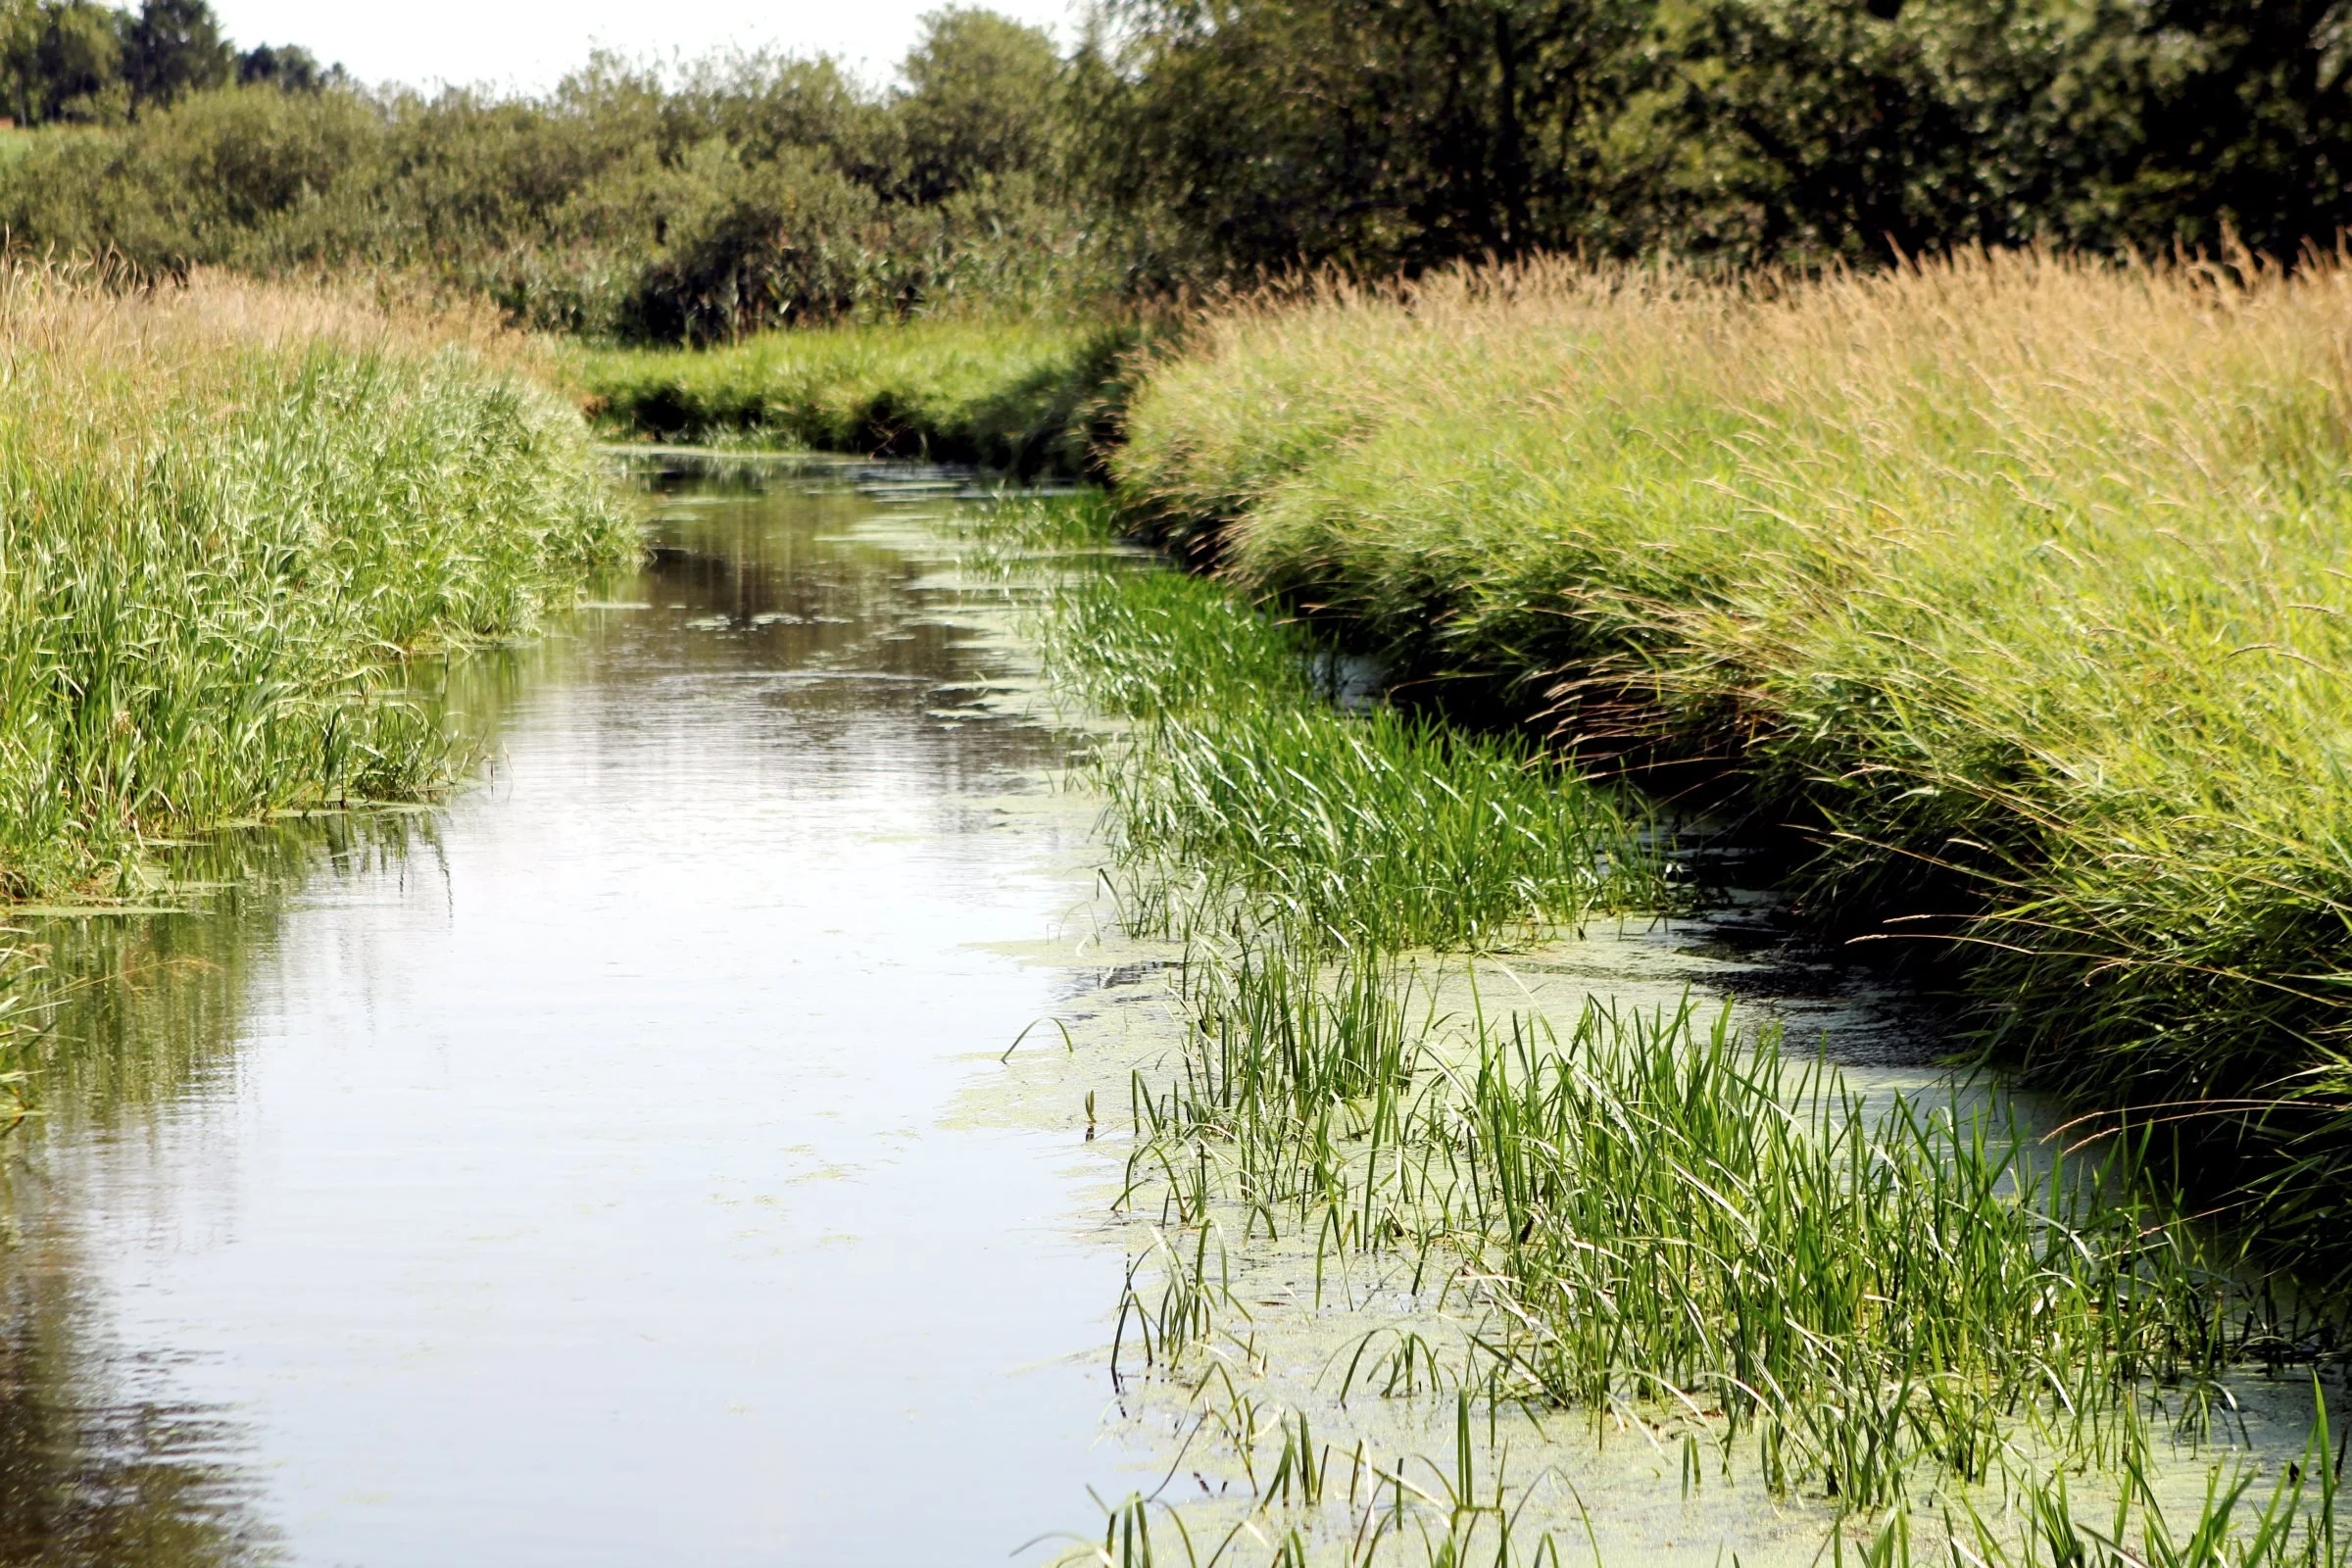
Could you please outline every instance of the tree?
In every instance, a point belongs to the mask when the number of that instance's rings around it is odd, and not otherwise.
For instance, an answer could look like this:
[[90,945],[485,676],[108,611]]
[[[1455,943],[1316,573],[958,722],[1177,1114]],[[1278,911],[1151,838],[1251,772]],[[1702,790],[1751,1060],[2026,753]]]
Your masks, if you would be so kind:
[[242,85],[272,85],[289,92],[317,92],[342,77],[341,68],[322,69],[315,55],[296,45],[273,46],[263,44],[236,56],[235,80]]
[[1080,140],[1102,199],[1145,210],[1247,272],[1305,264],[1418,268],[1471,255],[1510,256],[1583,242],[1623,249],[1629,242],[1613,216],[1624,207],[1622,186],[1645,166],[1646,153],[1610,147],[1607,134],[1660,70],[1648,43],[1659,0],[1125,0],[1112,11],[1113,31],[1091,46],[1080,76],[1089,134]]
[[2352,4],[2344,0],[2145,0],[2138,31],[2136,136],[2116,171],[2120,201],[2139,216],[2143,241],[2215,246],[2232,233],[2254,248],[2286,258],[2307,241],[2328,245],[2352,220]]
[[922,34],[901,69],[906,85],[895,103],[895,118],[903,142],[897,195],[918,202],[937,202],[990,178],[1042,168],[1050,157],[1063,67],[1050,36],[1042,30],[983,10],[953,7],[926,15]]
[[1964,245],[2111,238],[2101,178],[2116,143],[2129,137],[2130,111],[2116,93],[2128,14],[2108,0],[2055,6],[2047,0],[1925,0],[1867,7],[1777,0],[1707,0],[1674,38],[1681,83],[1671,121],[1680,135],[1711,149],[1712,210],[1665,195],[1679,209],[1670,234],[1680,248],[1725,250],[1744,259],[1780,257],[1876,259]]
[[234,75],[237,56],[223,37],[207,0],[143,0],[137,14],[124,13],[122,24],[122,72],[135,106],[169,105],[189,91],[225,85]]
[[102,122],[120,121],[130,104],[122,78],[115,14],[91,0],[47,0],[36,9],[38,20],[31,36],[28,120]]

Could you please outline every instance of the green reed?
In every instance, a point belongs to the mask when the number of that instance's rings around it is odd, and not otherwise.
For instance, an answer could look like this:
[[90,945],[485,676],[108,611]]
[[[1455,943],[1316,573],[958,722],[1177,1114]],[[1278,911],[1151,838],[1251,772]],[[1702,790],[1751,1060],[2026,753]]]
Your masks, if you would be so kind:
[[[1741,1444],[1776,1490],[1813,1486],[1855,1506],[1891,1501],[1917,1467],[1980,1481],[2026,1425],[2077,1460],[2119,1461],[2150,1390],[2173,1390],[2183,1411],[2230,1367],[2307,1355],[2315,1333],[2143,1193],[2136,1150],[2119,1140],[2080,1162],[2030,1137],[1998,1102],[1863,1096],[1821,1060],[1788,1058],[1774,1033],[1743,1041],[1721,1012],[1618,1013],[1593,1003],[1564,1037],[1537,1015],[1446,1020],[1412,979],[1361,955],[1331,961],[1279,940],[1195,954],[1182,998],[1190,1023],[1181,1059],[1136,1090],[1130,1196],[1156,1196],[1163,1225],[1310,1236],[1337,1251],[1389,1251],[1418,1258],[1421,1286],[1480,1299],[1488,1317],[1470,1357],[1443,1375],[1499,1397],[1693,1422],[1729,1454]],[[1348,1380],[1413,1386],[1415,1346],[1359,1355]],[[1207,1332],[1210,1290],[1200,1251],[1192,1335]]]
[[1075,473],[1090,467],[1098,427],[1122,394],[1122,358],[1139,340],[1132,327],[1008,317],[959,317],[778,330],[710,349],[593,350],[576,354],[573,371],[601,424],[620,435],[922,457],[1015,471]]
[[2256,266],[2129,265],[2034,253],[1955,256],[1866,276],[1735,278],[1557,261],[1428,276],[1389,291],[1332,288],[1219,303],[1139,387],[1114,469],[1139,516],[1216,560],[1243,592],[1303,607],[1418,677],[1474,683],[1573,735],[1725,771],[1760,816],[1813,830],[1798,906],[1838,932],[1901,915],[1882,936],[1948,941],[1985,1049],[2091,1107],[2165,1107],[2181,1173],[2269,1232],[2282,1251],[2352,1274],[2352,1072],[2339,1046],[2352,993],[2352,792],[2346,789],[2352,613],[2343,567],[2352,271],[2333,259],[2284,272]]
[[596,564],[627,558],[635,541],[577,416],[528,380],[466,350],[402,340],[387,323],[324,317],[317,299],[237,285],[121,301],[83,279],[15,270],[0,278],[0,341],[13,372],[0,387],[0,893],[20,897],[115,888],[147,859],[142,845],[287,808],[426,795],[450,778],[450,740],[405,690],[399,664],[410,655],[522,635]]
[[1664,858],[1647,813],[1626,796],[1584,782],[1568,762],[1516,736],[1473,736],[1379,702],[1352,713],[1334,706],[1336,663],[1315,664],[1298,629],[1250,611],[1210,581],[1165,572],[1120,571],[1088,576],[1057,597],[1042,636],[1049,673],[1094,706],[1138,721],[1095,769],[1134,921],[1172,934],[1230,918],[1237,901],[1345,944],[1377,948],[1490,946],[1548,925],[1571,924],[1599,908],[1656,907],[1667,900]]
[[[1243,1284],[1266,1248],[1307,1271],[1317,1311],[1360,1261],[1377,1259],[1421,1306],[1471,1323],[1459,1345],[1440,1346],[1413,1327],[1370,1329],[1330,1374],[1338,1392],[1579,1411],[1684,1444],[1686,1487],[1711,1461],[1848,1518],[1900,1518],[1916,1496],[2090,1466],[2130,1476],[2148,1464],[2152,1418],[2200,1443],[2232,1376],[2327,1357],[2333,1320],[2298,1308],[2155,1183],[2146,1150],[2161,1129],[2123,1119],[2078,1150],[2034,1135],[2005,1097],[1960,1084],[1927,1096],[1866,1092],[1829,1063],[1692,1004],[1637,1013],[1594,1002],[1564,1026],[1531,1010],[1490,1012],[1446,960],[1403,951],[1508,946],[1600,906],[1659,907],[1673,894],[1655,833],[1615,796],[1517,743],[1465,736],[1374,702],[1344,711],[1327,662],[1298,633],[1208,580],[1111,566],[1058,592],[1043,633],[1048,665],[1063,688],[1130,720],[1098,760],[1121,916],[1139,934],[1182,937],[1179,1047],[1131,1078],[1126,1202],[1152,1238],[1129,1273],[1114,1354],[1121,1377],[1149,1368],[1206,1398],[1262,1365],[1268,1350]],[[1273,1529],[1306,1484],[1296,1455],[1259,1476],[1252,1416],[1220,1421]],[[1425,1524],[1448,1513],[1424,1487],[1406,1512]],[[2238,1540],[2221,1499],[2217,1540]]]

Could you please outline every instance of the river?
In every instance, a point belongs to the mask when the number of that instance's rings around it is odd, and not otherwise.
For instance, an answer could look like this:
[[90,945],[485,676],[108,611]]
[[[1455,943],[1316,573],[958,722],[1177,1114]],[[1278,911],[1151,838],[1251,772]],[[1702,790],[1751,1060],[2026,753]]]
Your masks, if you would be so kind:
[[1051,724],[972,705],[1004,668],[900,521],[941,501],[911,473],[882,487],[823,466],[767,492],[694,486],[658,513],[655,559],[532,650],[459,669],[452,697],[495,742],[487,777],[435,815],[258,833],[224,870],[250,884],[184,912],[54,921],[34,931],[69,973],[128,968],[57,1020],[39,1116],[10,1142],[1,1551],[9,1562],[442,1564],[1000,1563],[1043,1528],[1087,1517],[1084,1485],[1122,1486],[1098,1443],[1106,1389],[1092,1352],[1107,1340],[1122,1255],[1084,1237],[1068,1135],[983,1125],[955,1111],[960,1087],[1054,1003],[1066,977],[987,947],[1051,931],[1066,900],[1067,812],[1006,810],[1067,748]]
[[[945,1565],[1046,1561],[1120,1497],[1142,1489],[1242,1518],[1256,1479],[1204,1437],[1191,1396],[1108,1376],[1118,1301],[1149,1224],[1111,1216],[1127,1076],[1173,1025],[1149,946],[1106,941],[1088,799],[1055,780],[1095,740],[1038,695],[1004,577],[965,567],[934,522],[965,481],[910,466],[701,460],[640,459],[655,550],[530,647],[425,671],[431,699],[486,751],[478,780],[434,810],[340,814],[243,830],[181,853],[179,885],[145,908],[22,917],[63,996],[30,1047],[36,1110],[0,1144],[0,1564],[219,1568],[228,1565]],[[1569,1018],[1595,994],[1637,1008],[1726,995],[1846,1063],[1858,1088],[1939,1092],[1936,1038],[1914,1007],[1852,972],[1774,954],[1772,930],[1735,906],[1705,923],[1636,923],[1491,964],[1486,994]],[[1524,1474],[1557,1473],[1546,1507],[1609,1562],[1813,1560],[1830,1515],[1727,1478],[1697,1489],[1656,1444],[1514,1416],[1499,1429]],[[1437,1322],[1374,1266],[1324,1300],[1319,1255],[1239,1260],[1258,1338],[1223,1431],[1271,1399],[1396,1453],[1451,1451],[1451,1400],[1339,1403],[1329,1373],[1372,1322]],[[2303,1431],[2292,1379],[2241,1434],[2291,1455]],[[2184,1454],[2174,1489],[2192,1505],[2212,1451]]]

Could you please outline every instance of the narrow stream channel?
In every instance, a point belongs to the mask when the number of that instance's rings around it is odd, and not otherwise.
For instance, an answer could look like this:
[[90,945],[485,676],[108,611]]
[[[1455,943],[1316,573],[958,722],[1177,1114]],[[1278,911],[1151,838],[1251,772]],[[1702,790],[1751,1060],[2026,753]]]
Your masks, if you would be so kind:
[[820,474],[767,494],[683,496],[662,513],[656,562],[542,647],[464,672],[461,698],[497,736],[493,772],[440,814],[255,836],[234,872],[261,880],[206,912],[48,922],[62,972],[126,970],[65,1010],[48,1045],[43,1109],[7,1147],[6,1313],[0,1334],[0,1557],[9,1562],[591,1565],[999,1562],[1055,1522],[1084,1523],[1086,1483],[1126,1490],[1098,1441],[1107,1390],[1095,1362],[1118,1292],[1120,1253],[1075,1240],[1067,1139],[962,1124],[951,1115],[957,1087],[1053,1003],[1054,973],[985,950],[1052,930],[1068,886],[1053,874],[1060,818],[989,806],[1062,758],[1050,727],[958,707],[997,667],[906,550],[868,537],[908,502]]
[[[484,780],[436,811],[337,816],[248,831],[187,851],[185,907],[21,919],[64,995],[32,1051],[38,1111],[0,1143],[0,1565],[204,1568],[270,1562],[353,1568],[1036,1564],[1137,1490],[1237,1514],[1251,1494],[1184,1399],[1110,1376],[1108,1348],[1141,1223],[1111,1219],[1123,1111],[1090,1148],[1082,1095],[1122,1107],[1128,1069],[1167,1021],[1160,953],[1103,938],[1088,800],[1047,782],[1093,742],[1033,696],[997,589],[957,574],[923,521],[951,505],[956,482],[917,468],[819,464],[657,471],[655,556],[529,650],[459,662],[445,701],[493,758]],[[1917,1013],[1824,965],[1790,965],[1735,910],[1709,924],[1600,930],[1486,967],[1492,997],[1567,1018],[1594,995],[1639,1009],[1726,996],[1847,1065],[1858,1089],[1936,1091],[1945,1080]],[[1814,1560],[1830,1515],[1742,1482],[1694,1487],[1655,1443],[1512,1417],[1520,1475],[1556,1471],[1553,1512],[1608,1563]],[[1396,1446],[1451,1452],[1451,1399],[1333,1406],[1330,1367],[1379,1322],[1419,1322],[1382,1265],[1334,1287],[1349,1310],[1297,1298],[1298,1256],[1238,1260],[1268,1335],[1255,1391]],[[2281,1410],[2237,1425],[2248,1443],[2297,1452],[2307,1390],[2280,1384]],[[2181,1461],[2191,1492],[2213,1457]]]

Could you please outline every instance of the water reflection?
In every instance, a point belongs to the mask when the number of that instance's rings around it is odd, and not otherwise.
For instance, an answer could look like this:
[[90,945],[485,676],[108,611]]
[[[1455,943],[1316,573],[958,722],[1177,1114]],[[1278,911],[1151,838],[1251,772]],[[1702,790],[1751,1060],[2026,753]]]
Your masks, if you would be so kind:
[[903,523],[939,476],[824,469],[790,477],[656,474],[659,549],[645,570],[613,576],[557,637],[511,655],[465,661],[424,692],[484,747],[486,781],[440,813],[322,818],[231,835],[181,859],[185,911],[37,922],[54,1000],[25,1050],[42,1114],[10,1138],[0,1173],[0,1561],[157,1567],[200,1563],[776,1563],[1001,1561],[1094,1481],[1123,1492],[1116,1457],[1094,1451],[1103,1395],[1086,1356],[1106,1335],[1120,1258],[1073,1236],[1059,1139],[947,1119],[971,1064],[1053,1005],[1053,977],[982,947],[1043,935],[1069,895],[1051,865],[1071,817],[999,807],[1067,753],[1054,729],[972,707],[1005,672]]

